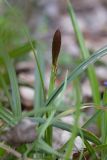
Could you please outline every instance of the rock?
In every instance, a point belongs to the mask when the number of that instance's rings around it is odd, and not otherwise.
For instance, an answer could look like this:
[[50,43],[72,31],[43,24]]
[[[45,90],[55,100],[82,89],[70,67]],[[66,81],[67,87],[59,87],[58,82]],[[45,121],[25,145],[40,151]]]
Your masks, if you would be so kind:
[[31,88],[23,86],[24,87],[20,87],[20,93],[22,101],[22,104],[27,108],[25,109],[29,109],[32,108],[33,104],[34,94],[34,90]]

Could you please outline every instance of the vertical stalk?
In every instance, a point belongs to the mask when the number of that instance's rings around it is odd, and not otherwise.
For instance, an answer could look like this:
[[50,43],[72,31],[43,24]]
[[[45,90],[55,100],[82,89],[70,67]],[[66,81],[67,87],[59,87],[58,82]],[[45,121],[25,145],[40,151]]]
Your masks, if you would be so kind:
[[[61,35],[60,30],[56,30],[56,31],[53,38],[52,47],[52,61],[51,72],[50,81],[48,93],[48,97],[51,95],[55,87],[55,83],[57,71],[57,66],[58,56],[60,51],[61,41]],[[52,146],[52,126],[49,126],[46,131],[45,134],[45,138],[47,143],[51,146]],[[49,118],[49,116],[53,115],[54,116],[55,111],[50,112],[52,111],[48,112],[46,115],[46,117]]]
[[[48,98],[50,96],[55,87],[56,71],[54,67],[55,66],[52,66],[51,72],[50,83],[48,93]],[[52,126],[49,126],[47,129],[46,134],[47,139],[46,137],[46,139],[48,144],[52,146]],[[53,116],[55,111],[50,112],[52,111],[48,112],[46,116],[47,116],[47,118],[52,114],[53,114]],[[52,105],[52,104],[51,103],[51,105]]]
[[[68,12],[70,16],[73,27],[76,37],[79,47],[82,58],[84,60],[88,58],[89,58],[90,54],[85,44],[85,42],[82,34],[79,28],[78,22],[77,22],[75,14],[72,6],[69,0],[68,1],[67,6],[68,8]],[[87,70],[87,72],[89,79],[92,91],[92,94],[93,100],[96,105],[100,105],[100,97],[99,86],[95,71],[94,66],[92,65],[90,65]]]
[[[107,144],[107,112],[105,112],[105,109],[102,113],[102,144]],[[106,86],[103,97],[103,106],[106,107],[107,107],[107,82],[105,82],[104,85]],[[107,158],[107,153],[104,151],[102,151],[102,160],[106,160]]]
[[74,82],[76,97],[76,111],[74,123],[72,131],[70,140],[69,141],[67,149],[65,155],[65,160],[69,160],[72,153],[73,148],[75,139],[76,136],[79,131],[78,130],[78,126],[79,122],[78,124],[80,115],[81,100],[81,96],[80,87],[79,81],[77,78]]

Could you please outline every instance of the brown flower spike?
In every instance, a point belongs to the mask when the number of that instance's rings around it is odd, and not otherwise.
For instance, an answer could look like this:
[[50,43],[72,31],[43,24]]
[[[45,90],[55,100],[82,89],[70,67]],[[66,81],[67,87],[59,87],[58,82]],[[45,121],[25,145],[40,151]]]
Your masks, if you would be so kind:
[[60,50],[61,44],[61,33],[59,29],[58,30],[57,29],[55,33],[54,33],[52,45],[52,63],[55,68],[56,68],[57,64],[57,61]]

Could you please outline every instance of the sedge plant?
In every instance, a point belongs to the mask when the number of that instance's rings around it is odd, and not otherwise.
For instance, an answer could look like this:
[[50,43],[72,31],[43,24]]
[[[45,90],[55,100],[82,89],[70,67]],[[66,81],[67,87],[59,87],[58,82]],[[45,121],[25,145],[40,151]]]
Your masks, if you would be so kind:
[[[55,82],[57,76],[58,56],[60,51],[61,43],[61,32],[58,28],[53,37],[52,48],[52,62],[50,72],[50,82],[48,91],[46,92],[44,88],[45,85],[42,67],[43,65],[43,61],[39,59],[37,48],[37,43],[31,40],[29,34],[26,35],[29,42],[27,42],[23,45],[8,51],[0,40],[0,63],[5,69],[6,74],[8,78],[7,82],[2,70],[0,70],[0,89],[4,92],[8,102],[8,106],[7,108],[1,100],[0,105],[0,118],[3,123],[0,131],[1,137],[4,137],[4,143],[0,137],[0,159],[1,158],[16,159],[24,159],[28,160],[39,159],[54,159],[52,160],[59,159],[69,160],[73,157],[72,159],[77,160],[85,159],[89,157],[94,160],[106,160],[107,156],[106,152],[107,148],[107,127],[106,123],[107,117],[106,109],[107,101],[107,90],[105,89],[102,103],[101,103],[99,92],[99,87],[97,78],[95,74],[94,63],[107,54],[107,46],[100,49],[95,52],[90,56],[88,50],[85,46],[83,37],[79,29],[73,9],[69,1],[68,2],[68,11],[70,15],[73,25],[74,30],[76,34],[82,57],[82,61],[73,71],[68,74],[57,88]],[[35,99],[37,100],[34,105],[34,109],[28,112],[22,111],[21,104],[18,81],[13,62],[18,56],[20,56],[32,50],[35,56],[35,60],[36,66],[35,74],[39,77],[35,82],[35,92],[38,90],[39,95],[35,94]],[[10,128],[11,137],[14,133],[15,127],[22,122],[21,121],[27,117],[34,126],[36,137],[31,142],[27,141],[23,144],[19,142],[18,146],[8,143],[8,135],[6,138],[5,128]],[[92,93],[93,100],[90,104],[86,105],[81,102],[81,87],[79,79],[80,79],[81,74],[87,70],[87,74],[90,81]],[[65,91],[67,85],[73,83],[75,94],[76,100],[74,106],[60,106],[60,103],[56,106],[56,99],[60,98],[60,102],[62,99],[59,95]],[[70,137],[67,142],[58,149],[53,148],[53,127],[59,128],[70,133]],[[79,126],[79,119],[84,108],[90,108],[94,106],[96,112],[82,125],[84,126]],[[95,121],[99,117],[102,125],[101,130],[101,134],[98,138],[93,132],[88,130],[87,126]],[[73,153],[74,144],[76,136],[80,136],[85,146],[82,150],[81,155],[79,150],[76,157]],[[74,124],[69,124],[62,121],[62,117],[68,116],[74,116]],[[39,81],[37,86],[36,83],[39,78]],[[9,90],[9,85],[11,89],[11,93]],[[22,137],[24,136],[22,133]],[[26,138],[29,139],[29,137]]]

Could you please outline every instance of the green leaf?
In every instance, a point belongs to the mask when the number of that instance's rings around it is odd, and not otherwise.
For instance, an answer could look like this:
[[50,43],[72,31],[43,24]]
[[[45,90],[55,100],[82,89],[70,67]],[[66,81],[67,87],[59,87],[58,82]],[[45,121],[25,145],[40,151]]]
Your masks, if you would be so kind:
[[[68,76],[67,80],[67,84],[68,84],[76,78],[82,73],[89,67],[89,65],[94,63],[102,57],[106,55],[107,53],[107,47],[103,47],[105,48],[101,48],[101,49],[97,51],[88,58],[82,62],[79,66],[75,68],[73,72]],[[59,94],[62,90],[64,85],[64,80],[59,87],[54,91],[48,99],[45,104],[47,106],[53,102],[53,101]]]
[[[78,131],[80,131],[82,133],[83,137],[92,142],[96,144],[101,144],[101,143],[98,137],[94,135],[94,134],[87,130],[82,128],[78,128]],[[53,124],[53,126],[54,126],[61,129],[65,130],[69,132],[72,132],[73,125],[71,128],[71,125],[68,124],[63,122],[57,121],[56,120]],[[82,135],[78,132],[77,135],[81,136]]]
[[51,147],[44,141],[41,139],[38,140],[38,142],[37,140],[35,144],[38,146],[36,147],[50,154],[55,155],[59,157],[63,157],[60,153]]
[[[49,116],[44,124],[40,126],[40,131],[39,138],[41,138],[44,134],[46,130],[50,125],[51,124],[54,117],[55,112],[52,112]],[[49,136],[49,135],[48,134],[48,136]]]
[[12,101],[12,99],[8,89],[8,87],[2,74],[0,72],[0,84],[2,85],[3,89],[4,90],[7,97],[8,97],[8,101],[9,101],[11,108],[13,104]]
[[[20,46],[17,48],[9,52],[10,57],[12,58],[16,58],[20,56],[24,56],[22,55],[29,53],[32,49],[32,47],[30,43],[28,42],[25,43],[21,46]],[[35,48],[36,47],[36,43],[34,39],[32,42],[33,47]],[[0,63],[3,63],[3,60],[1,54],[0,57]]]
[[12,127],[16,122],[15,121],[13,113],[4,107],[3,108],[2,104],[0,104],[0,119],[1,119],[5,122],[10,126]]
[[[102,136],[101,140],[102,138],[102,143],[105,144],[107,143],[107,112],[104,111],[106,110],[102,111],[102,120],[101,118],[102,122],[102,126],[101,124],[102,129],[101,132],[102,130],[102,135],[100,136]],[[103,99],[103,104],[104,108],[107,108],[106,105],[107,107],[107,89],[106,87],[104,92]],[[107,155],[106,151],[103,151],[102,154],[102,159],[105,160],[106,160],[107,156]]]
[[[101,143],[98,137],[94,135],[94,134],[87,130],[82,128],[78,128],[78,132],[79,131],[81,131],[77,133],[77,135],[81,136],[80,132],[82,133],[83,137],[90,141],[91,142],[92,142],[99,145],[100,143],[101,145]],[[65,130],[69,132],[72,132],[72,128],[74,128],[72,126],[68,124],[57,120],[57,121],[52,122],[52,124],[54,127],[59,128],[63,130]],[[32,118],[31,117],[32,121],[42,124],[43,122],[44,124],[46,120],[42,118],[38,117],[39,118]]]
[[95,151],[102,152],[102,151],[106,151],[107,153],[107,144],[100,144],[102,145],[98,145],[95,147]]
[[15,71],[14,68],[14,67],[10,58],[8,54],[3,50],[2,51],[0,54],[2,57],[4,63],[8,72],[10,82],[11,86],[12,94],[12,101],[13,103],[11,107],[13,113],[15,117],[15,119],[20,120],[21,116],[21,103],[19,91],[18,84]]
[[[72,22],[73,26],[76,36],[76,38],[78,42],[80,51],[84,61],[86,59],[90,56],[90,54],[88,50],[85,45],[84,39],[78,25],[75,14],[73,10],[73,8],[69,0],[68,0],[68,4],[67,2],[68,6],[67,4],[69,14]],[[94,100],[94,103],[98,105],[100,104],[100,95],[98,82],[95,72],[94,66],[92,65],[88,67],[88,70],[87,70],[90,82],[92,91],[92,95],[94,96],[92,96]]]
[[94,148],[93,147],[87,140],[84,140],[85,145],[91,157],[91,160],[97,160],[98,159]]
[[[10,52],[9,53],[10,57],[15,58],[16,58],[30,52],[32,49],[32,47],[30,43],[28,42],[19,47]],[[34,48],[36,47],[36,41],[34,40],[32,41],[31,42]]]
[[68,145],[65,155],[65,160],[68,160],[70,157],[74,146],[74,142],[78,132],[79,132],[78,127],[79,123],[79,119],[81,110],[80,111],[81,105],[81,99],[80,88],[79,81],[80,80],[76,79],[75,80],[73,83],[73,84],[75,91],[77,99],[76,100],[76,105],[75,103],[76,107],[76,111],[75,114],[74,125],[73,126],[71,125],[72,134],[71,135]]
[[[39,71],[37,67],[37,64],[35,64],[35,79],[34,88],[35,94],[34,98],[35,96],[34,100],[34,104],[35,116],[39,116],[43,114],[43,112],[41,112],[41,111],[43,107],[42,104],[43,106],[44,101],[43,101],[45,97],[43,95],[43,88],[42,88],[40,76]],[[38,50],[39,54],[38,52],[38,58],[42,74],[42,77],[44,81],[44,77],[45,71],[44,73],[45,70],[44,57],[43,53],[42,55],[40,50]],[[46,110],[46,107],[45,108]]]
[[82,128],[86,128],[90,123],[94,122],[94,121],[102,112],[102,110],[97,110],[99,111],[96,111],[94,115],[86,121],[84,125],[83,124]]

